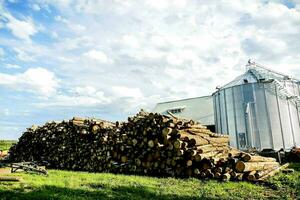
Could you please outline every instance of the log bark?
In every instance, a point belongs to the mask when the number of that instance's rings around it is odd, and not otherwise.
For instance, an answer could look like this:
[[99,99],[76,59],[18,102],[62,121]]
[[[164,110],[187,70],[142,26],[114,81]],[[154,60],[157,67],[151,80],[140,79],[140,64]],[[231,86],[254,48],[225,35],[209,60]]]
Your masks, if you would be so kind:
[[17,182],[21,180],[21,178],[19,177],[14,177],[16,176],[11,177],[7,176],[0,176],[0,181],[16,182]]
[[269,172],[257,180],[262,181],[263,181],[272,176],[273,176],[282,170],[288,167],[289,165],[289,163],[287,163],[283,165],[278,167],[275,169]]
[[248,162],[276,162],[276,159],[274,158],[260,156],[256,156],[248,154],[245,154],[242,158],[243,161]]
[[275,162],[248,162],[238,161],[235,166],[235,170],[238,172],[247,172],[257,170],[263,170],[267,169],[271,167],[274,167],[279,166],[279,163]]

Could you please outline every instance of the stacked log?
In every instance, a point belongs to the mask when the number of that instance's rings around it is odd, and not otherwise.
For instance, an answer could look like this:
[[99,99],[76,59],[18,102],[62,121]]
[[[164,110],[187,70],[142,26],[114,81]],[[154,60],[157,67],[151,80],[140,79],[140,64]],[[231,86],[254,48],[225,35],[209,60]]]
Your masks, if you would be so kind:
[[214,134],[204,126],[191,120],[179,119],[154,113],[148,113],[141,111],[135,116],[128,118],[127,122],[121,123],[114,123],[102,120],[75,118],[69,121],[55,122],[50,122],[41,127],[33,126],[24,133],[17,144],[10,151],[10,159],[15,162],[30,161],[47,162],[49,168],[98,172],[107,172],[133,174],[139,174],[155,176],[194,177],[202,179],[209,179],[213,178],[225,181],[232,180],[245,180],[256,181],[278,169],[279,165],[274,159],[248,154],[228,146],[229,139],[227,135]]
[[68,121],[57,122],[53,121],[47,123],[42,127],[33,126],[26,131],[20,138],[18,143],[10,149],[10,159],[17,162],[32,161],[48,163],[48,167],[58,169],[93,171],[105,171],[110,165],[109,148],[114,141],[117,142],[118,132],[114,130],[115,128],[115,124],[106,121],[93,119],[84,119],[76,117]]

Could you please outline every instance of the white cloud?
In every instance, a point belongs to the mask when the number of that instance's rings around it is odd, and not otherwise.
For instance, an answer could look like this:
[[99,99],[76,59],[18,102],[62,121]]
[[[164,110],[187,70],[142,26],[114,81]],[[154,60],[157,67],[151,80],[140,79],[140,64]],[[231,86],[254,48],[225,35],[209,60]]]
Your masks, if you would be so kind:
[[17,58],[23,61],[32,61],[34,60],[33,56],[28,53],[27,54],[27,50],[22,48],[14,48],[14,50],[17,54]]
[[32,7],[32,9],[36,11],[40,11],[41,8],[40,7],[38,4],[33,4]]
[[67,19],[62,17],[63,16],[58,15],[53,18],[58,22],[61,22],[67,25],[68,28],[74,33],[81,33],[85,31],[86,29],[86,27],[84,25],[76,23],[77,22],[71,22],[71,21]]
[[23,68],[21,66],[14,64],[5,64],[5,66],[4,67],[8,69],[18,69]]
[[92,60],[98,61],[98,62],[102,63],[107,64],[112,62],[112,60],[108,58],[106,54],[104,52],[97,50],[91,50],[83,54],[86,57]]
[[28,17],[22,20],[18,19],[5,9],[1,1],[0,3],[0,19],[2,19],[3,20],[5,25],[11,32],[14,36],[18,38],[23,40],[30,41],[30,37],[37,33],[38,31],[38,27],[37,29],[32,19]]
[[58,94],[47,100],[47,102],[37,104],[37,106],[42,107],[75,107],[73,106],[90,107],[101,106],[106,105],[111,102],[112,99],[104,95],[104,91],[98,90],[92,86],[78,86],[64,94]]
[[32,21],[33,20],[28,19],[23,21],[17,19],[13,17],[8,17],[9,21],[6,25],[12,32],[13,35],[21,39],[28,40],[29,42],[31,36],[38,32],[38,31]]
[[143,95],[139,88],[133,88],[122,86],[113,86],[112,89],[116,96],[123,97],[139,98],[143,97]]
[[74,107],[78,106],[83,107],[93,107],[98,105],[102,105],[106,104],[106,101],[102,100],[103,99],[93,97],[85,96],[74,96],[62,95],[58,95],[54,97],[56,98],[51,99],[51,101],[37,104],[37,106],[42,107]]
[[91,86],[86,86],[82,87],[75,87],[74,92],[80,95],[86,95],[91,96],[95,95],[96,91],[97,92],[96,88],[95,88]]
[[[27,66],[33,64],[37,66],[46,66],[63,79],[62,85],[56,87],[56,94],[44,100],[38,100],[44,107],[49,106],[56,112],[66,107],[75,112],[82,107],[88,110],[87,114],[93,115],[96,110],[106,109],[107,115],[123,115],[132,114],[140,108],[145,107],[151,109],[157,102],[212,94],[217,85],[222,85],[230,81],[238,75],[244,72],[246,62],[250,58],[275,70],[294,75],[299,75],[300,49],[300,2],[295,2],[295,8],[290,9],[278,1],[252,0],[231,1],[165,0],[161,1],[153,0],[138,1],[132,0],[124,1],[114,0],[109,3],[105,0],[92,1],[88,0],[63,1],[57,0],[44,0],[39,2],[29,1],[33,4],[36,3],[42,8],[39,13],[49,17],[50,23],[45,23],[38,18],[30,18],[22,13],[13,16],[18,20],[46,27],[43,32],[49,36],[53,42],[49,43],[33,39],[34,31],[27,31],[22,38],[31,38],[32,42],[4,37],[0,37],[0,45],[5,47],[6,54],[12,52],[12,59],[18,60],[4,60],[10,63],[17,63],[21,66]],[[1,14],[1,22],[5,25],[10,20]],[[24,91],[24,87],[14,79],[12,86],[18,85]],[[27,88],[33,88],[26,83]]]
[[3,58],[5,53],[4,51],[0,46],[0,59],[2,59]]
[[161,10],[161,9],[165,9],[170,7],[174,7],[181,8],[185,6],[187,2],[185,1],[187,0],[163,0],[165,1],[157,0],[147,0],[146,3],[146,5],[148,5],[152,7],[153,8]]
[[6,86],[12,88],[16,90],[21,90],[39,94],[43,96],[50,96],[56,93],[56,91],[58,87],[58,81],[53,72],[48,71],[47,69],[42,68],[38,67],[40,68],[30,68],[23,73],[16,74],[12,75],[3,73],[0,73],[0,86]]
[[134,36],[130,35],[125,35],[122,37],[124,45],[134,48],[138,48],[140,46],[139,43],[138,39]]

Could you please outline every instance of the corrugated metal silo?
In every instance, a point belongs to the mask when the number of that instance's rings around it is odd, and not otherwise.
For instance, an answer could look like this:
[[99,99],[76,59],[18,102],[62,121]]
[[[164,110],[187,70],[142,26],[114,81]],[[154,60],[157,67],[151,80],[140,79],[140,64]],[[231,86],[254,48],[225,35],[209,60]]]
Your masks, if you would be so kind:
[[233,81],[221,88],[213,94],[215,114],[215,122],[217,132],[230,135],[230,144],[240,149],[255,148],[259,150],[268,149],[272,149],[276,150],[283,149],[288,150],[295,146],[300,146],[300,114],[299,112],[300,100],[299,96],[300,92],[299,82],[284,75],[277,73],[253,63],[249,63],[248,69],[246,73],[238,77]]

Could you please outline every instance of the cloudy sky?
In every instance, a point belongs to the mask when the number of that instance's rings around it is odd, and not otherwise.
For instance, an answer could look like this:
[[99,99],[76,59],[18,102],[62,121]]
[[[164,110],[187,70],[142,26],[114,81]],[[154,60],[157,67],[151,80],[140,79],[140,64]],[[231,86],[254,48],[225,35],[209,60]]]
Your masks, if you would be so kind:
[[231,1],[219,0],[110,0],[43,0],[39,1],[29,0],[0,0],[0,139],[17,139],[25,129],[33,124],[42,124],[49,120],[69,119],[73,116],[86,116],[102,118],[110,120],[123,120],[137,112],[141,107],[151,111],[157,102],[212,94],[216,86],[225,84],[244,71],[246,62],[250,58],[273,69],[300,77],[300,1],[279,0],[275,1],[260,0]]

